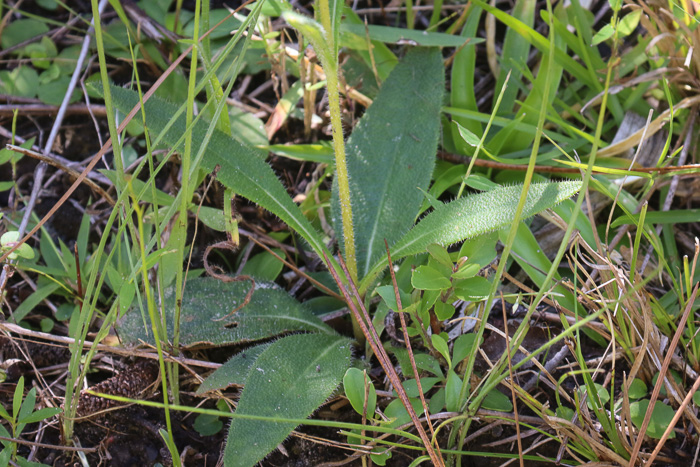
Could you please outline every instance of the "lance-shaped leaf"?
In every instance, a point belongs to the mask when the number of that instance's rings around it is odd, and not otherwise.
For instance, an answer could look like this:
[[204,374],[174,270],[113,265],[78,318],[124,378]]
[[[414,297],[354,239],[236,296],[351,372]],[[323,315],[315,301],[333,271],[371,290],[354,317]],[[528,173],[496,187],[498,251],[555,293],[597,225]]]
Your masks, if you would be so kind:
[[[498,187],[490,191],[472,195],[458,199],[442,206],[427,215],[407,234],[391,248],[392,259],[395,260],[424,252],[428,246],[433,243],[445,246],[498,229],[514,222],[516,210],[522,190],[522,185]],[[567,181],[563,182],[537,183],[530,186],[522,215],[523,219],[530,217],[561,202],[577,193],[581,186],[581,181]],[[382,258],[372,269],[362,284],[361,291],[378,274],[387,266],[386,258]]]
[[[246,146],[218,130],[214,130],[199,167],[210,172],[219,167],[217,180],[238,194],[254,202],[276,215],[290,227],[301,235],[320,256],[326,249],[320,236],[289,196],[285,188],[270,167],[260,156],[260,151]],[[162,131],[177,112],[177,106],[152,96],[145,104],[145,110],[148,127],[156,134]],[[113,86],[111,90],[115,106],[126,115],[140,100],[136,92]],[[185,118],[182,114],[169,128],[163,138],[164,143],[176,145],[186,130]],[[193,141],[202,143],[205,139],[210,122],[201,120],[192,129]],[[141,119],[139,112],[135,119]]]
[[[385,251],[384,239],[391,245],[410,229],[415,220],[433,171],[440,129],[440,112],[444,88],[444,70],[440,50],[431,48],[416,48],[411,50],[390,74],[374,102],[360,120],[346,144],[347,159],[359,276],[363,277]],[[342,233],[338,190],[335,186],[332,207],[336,233]]]
[[346,338],[324,334],[302,334],[289,336],[274,342],[259,356],[250,370],[235,414],[275,417],[278,422],[234,418],[230,427],[224,455],[224,465],[245,467],[255,465],[282,442],[297,425],[293,422],[285,422],[286,419],[306,418],[328,398],[337,387],[350,363],[351,343]]
[[[180,343],[185,347],[223,345],[258,340],[291,331],[307,331],[334,334],[334,331],[313,314],[303,305],[273,283],[256,282],[256,287],[249,303],[233,313],[244,301],[251,287],[250,281],[224,283],[212,278],[197,278],[188,280],[182,304],[180,328]],[[144,326],[142,316],[135,309],[124,317],[119,326],[120,335],[125,341],[132,342],[140,340],[154,342],[149,326]],[[172,314],[175,307],[174,289],[170,288],[165,295],[164,304],[165,322],[172,323]],[[169,338],[172,338],[172,329],[169,329]]]

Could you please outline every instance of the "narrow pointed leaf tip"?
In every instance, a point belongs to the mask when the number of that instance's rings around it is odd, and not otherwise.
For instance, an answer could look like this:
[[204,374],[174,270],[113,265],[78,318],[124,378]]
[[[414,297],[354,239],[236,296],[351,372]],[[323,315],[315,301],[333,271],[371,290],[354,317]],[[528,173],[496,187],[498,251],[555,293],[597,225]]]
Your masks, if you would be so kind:
[[[501,228],[513,222],[523,185],[497,187],[496,189],[458,199],[443,206],[430,213],[396,244],[392,254],[396,259],[421,253],[432,243],[445,246]],[[531,184],[522,214],[522,220],[554,206],[577,193],[581,187],[582,181],[566,181]]]

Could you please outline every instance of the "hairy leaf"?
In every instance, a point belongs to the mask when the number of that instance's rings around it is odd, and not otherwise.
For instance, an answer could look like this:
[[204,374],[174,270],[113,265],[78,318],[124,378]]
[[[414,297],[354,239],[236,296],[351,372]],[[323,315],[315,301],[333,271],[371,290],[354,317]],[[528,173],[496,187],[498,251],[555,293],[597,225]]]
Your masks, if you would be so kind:
[[195,394],[200,395],[210,391],[225,389],[231,385],[244,385],[246,377],[260,355],[264,351],[270,346],[270,343],[265,343],[244,350],[235,355],[205,379],[197,390]]
[[332,394],[339,384],[350,363],[351,351],[350,341],[346,338],[324,334],[301,334],[285,337],[271,344],[259,357],[250,371],[236,411],[239,414],[274,417],[278,419],[277,423],[237,418],[232,420],[224,455],[224,463],[228,466],[252,466],[261,460],[289,435],[297,425],[284,420],[307,417]]
[[[428,245],[434,243],[445,246],[512,224],[523,186],[515,185],[498,188],[461,198],[439,207],[424,218],[392,248],[392,259],[396,260],[408,256],[424,252]],[[574,195],[580,189],[581,181],[566,181],[553,183],[535,183],[530,186],[522,217],[527,218],[553,206]],[[372,269],[363,286],[386,266],[386,259],[382,258]]]
[[[212,172],[218,165],[219,169],[217,180],[240,195],[256,203],[276,215],[304,238],[320,256],[326,249],[320,236],[289,196],[285,188],[267,163],[262,159],[260,150],[251,148],[215,129],[201,160],[200,169]],[[178,110],[177,106],[152,96],[145,104],[146,117],[149,128],[157,133],[164,129]],[[136,92],[113,86],[111,90],[115,105],[122,113],[127,113],[140,101]],[[185,118],[182,114],[169,128],[163,140],[170,145],[175,145],[186,131]],[[204,141],[210,122],[201,120],[192,129],[193,141],[198,142]],[[135,119],[140,119],[140,112]]]
[[[382,87],[377,98],[358,123],[346,145],[348,169],[357,254],[358,271],[361,278],[369,271],[370,267],[385,251],[384,239],[391,245],[410,229],[414,222],[423,199],[423,190],[427,190],[433,169],[440,128],[439,117],[444,87],[444,73],[441,53],[436,49],[417,48],[410,51],[391,73]],[[336,232],[341,233],[340,204],[336,185],[332,205]]]
[[[231,312],[242,304],[251,287],[250,281],[224,283],[212,278],[198,278],[188,280],[182,305],[180,330],[181,334],[180,341],[184,347],[205,346],[214,346],[258,340],[290,331],[306,331],[326,333],[334,333],[330,328],[286,292],[273,283],[256,282],[256,288],[249,303],[234,313]],[[119,326],[120,335],[124,340],[153,342],[150,325],[145,327],[140,313],[132,311],[123,318]],[[172,314],[175,307],[175,294],[172,288],[166,291],[164,307],[165,322],[172,323]],[[169,338],[172,338],[172,329],[169,329]]]

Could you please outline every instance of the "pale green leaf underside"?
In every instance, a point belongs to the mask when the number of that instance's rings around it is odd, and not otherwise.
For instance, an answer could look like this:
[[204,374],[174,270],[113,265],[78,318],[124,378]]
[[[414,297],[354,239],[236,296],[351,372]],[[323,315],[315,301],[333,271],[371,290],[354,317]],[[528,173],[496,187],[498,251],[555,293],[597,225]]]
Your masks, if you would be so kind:
[[[346,145],[350,192],[359,274],[362,278],[385,252],[384,239],[391,245],[412,227],[423,199],[432,175],[440,130],[440,112],[444,87],[444,69],[440,50],[432,48],[417,48],[411,50],[394,69],[382,87],[378,96],[356,126]],[[341,234],[340,203],[336,186],[333,193],[332,207],[335,231]]]
[[241,467],[252,466],[261,460],[289,435],[297,425],[283,420],[306,418],[325,401],[337,387],[350,363],[351,343],[346,338],[324,334],[300,334],[286,337],[272,343],[258,358],[249,373],[237,409],[236,414],[274,417],[278,419],[278,423],[237,418],[232,420],[224,455],[224,465]]
[[[516,210],[522,190],[522,185],[495,188],[490,191],[472,195],[455,200],[433,211],[424,218],[391,249],[392,259],[396,260],[408,256],[424,252],[429,245],[434,243],[445,246],[495,230],[511,224],[514,220]],[[561,202],[577,193],[581,186],[581,181],[565,181],[553,183],[537,183],[530,186],[525,206],[522,215],[523,219],[530,217]],[[376,265],[370,275],[377,274],[386,266],[386,259]]]
[[[251,287],[250,281],[224,283],[212,278],[198,278],[188,280],[182,305],[180,331],[180,342],[183,347],[206,346],[217,346],[258,340],[290,331],[305,331],[327,333],[334,333],[331,329],[309,311],[303,305],[273,283],[256,282],[256,289],[249,303],[235,313],[231,314],[243,301]],[[127,342],[142,340],[149,342],[154,342],[150,325],[145,329],[141,315],[137,310],[132,310],[123,319],[119,326],[120,336]],[[173,311],[175,307],[174,292],[171,288],[165,295],[165,323],[171,323]],[[172,329],[168,329],[168,337],[172,340]]]
[[[289,196],[285,188],[270,167],[260,156],[260,150],[247,147],[234,138],[229,137],[218,130],[214,130],[199,167],[211,173],[219,165],[217,180],[238,194],[256,203],[276,215],[309,242],[309,243],[320,256],[325,249],[320,236]],[[156,135],[163,130],[178,109],[175,105],[152,96],[145,104],[146,118],[148,126]],[[126,114],[140,101],[136,92],[113,86],[111,90],[115,106],[122,112]],[[174,145],[186,131],[185,116],[181,115],[169,129],[163,139],[166,144]],[[200,120],[192,130],[195,153],[199,144],[204,140],[210,123]],[[140,112],[135,118],[140,120]]]

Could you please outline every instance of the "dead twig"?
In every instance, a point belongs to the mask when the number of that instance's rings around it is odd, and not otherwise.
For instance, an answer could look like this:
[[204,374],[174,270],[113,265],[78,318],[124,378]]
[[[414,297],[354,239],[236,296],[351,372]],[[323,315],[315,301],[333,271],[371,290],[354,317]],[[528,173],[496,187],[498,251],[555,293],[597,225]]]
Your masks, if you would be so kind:
[[[0,330],[16,334],[60,343],[70,347],[75,341],[75,339],[27,329],[12,323],[4,322],[0,324]],[[131,349],[103,344],[95,344],[90,341],[84,341],[83,347],[88,349],[95,345],[97,350],[113,354],[157,360],[159,356],[155,353],[136,349]],[[164,352],[164,358],[168,361],[190,366],[194,366],[203,368],[218,369],[222,364],[186,358],[176,357]]]
[[[49,116],[57,115],[59,111],[60,107],[52,105],[36,103],[37,104],[29,104],[19,105],[15,104],[5,105],[0,105],[0,116],[12,116],[17,109],[22,115]],[[102,105],[73,104],[67,106],[65,110],[65,115],[88,115],[93,114],[100,117],[106,117],[106,107]]]
[[[51,166],[58,168],[72,177],[77,178],[80,176],[80,172],[47,155],[43,154],[11,144],[7,144],[6,148],[15,152],[31,157]],[[102,188],[89,178],[84,178],[83,182],[87,185],[97,194],[105,199],[110,205],[114,206],[115,202],[111,196]]]
[[[649,407],[653,408],[666,377],[672,357],[677,347],[684,330],[686,322],[692,311],[692,306],[695,302],[700,284],[696,284],[690,297],[687,302],[687,305],[677,326],[677,329],[669,346],[661,368],[660,367],[659,376],[652,392],[649,402]],[[663,445],[663,442],[675,425],[680,414],[684,413],[689,399],[695,391],[700,385],[700,377],[695,382],[693,388],[688,394],[677,412],[658,445],[647,464],[651,465],[654,459]],[[639,430],[639,435],[632,450],[628,466],[634,467],[641,448],[644,436],[651,420],[653,410],[647,410],[642,425]]]
[[59,445],[55,445],[35,442],[15,438],[11,438],[0,436],[0,441],[8,441],[12,443],[21,444],[40,448],[65,451],[72,452],[97,452],[98,448],[92,448],[72,447]]

